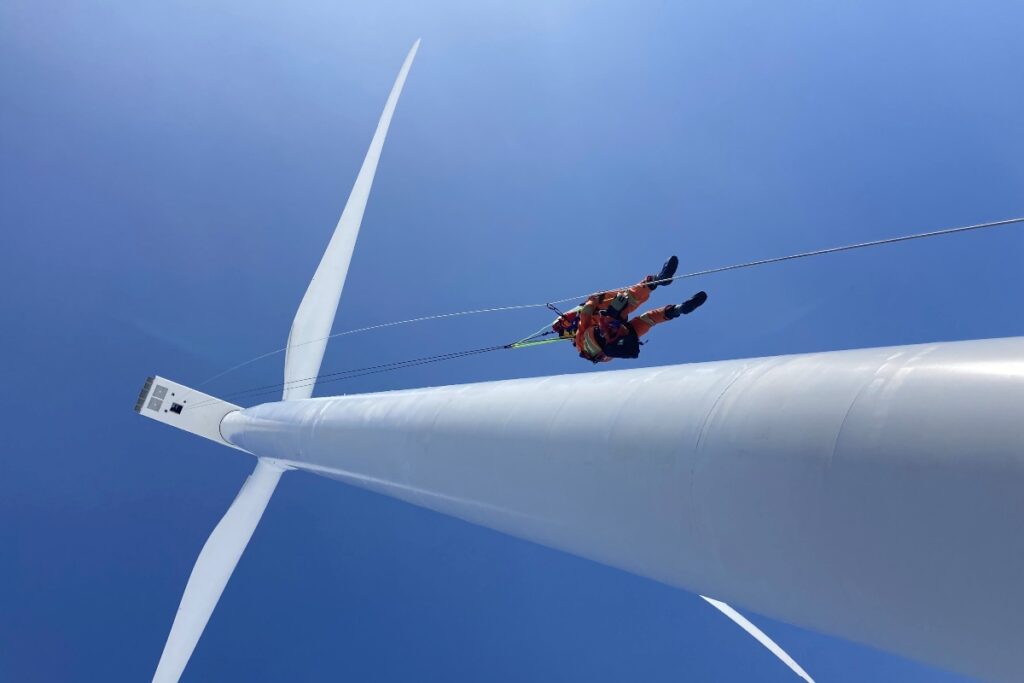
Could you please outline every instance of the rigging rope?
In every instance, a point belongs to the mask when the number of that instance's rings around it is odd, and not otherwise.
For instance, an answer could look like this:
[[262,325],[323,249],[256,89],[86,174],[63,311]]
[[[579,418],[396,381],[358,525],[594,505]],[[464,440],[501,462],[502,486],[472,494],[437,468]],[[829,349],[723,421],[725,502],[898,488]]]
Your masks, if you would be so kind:
[[[512,343],[417,358],[322,374],[275,384],[270,384],[225,394],[220,398],[251,398],[270,393],[280,393],[284,387],[294,388],[326,383],[428,364],[511,348]],[[201,401],[190,407],[194,408],[220,403],[218,397],[205,401]]]
[[1024,222],[1024,217],[1016,218],[986,223],[937,230],[890,238],[870,241],[800,253],[781,257],[762,259],[745,263],[714,268],[690,273],[665,280],[669,281],[723,272],[762,265],[846,251],[907,241],[1001,226]]
[[[1002,226],[1024,222],[1024,217],[930,231],[816,250],[778,257],[774,257],[697,271],[653,281],[652,284],[663,284],[678,280],[834,253]],[[397,362],[346,371],[325,374],[293,381],[287,383],[306,382],[314,383],[324,378],[334,381],[394,370],[498,350],[520,348],[555,342],[563,339],[537,340],[545,334],[546,327],[531,335],[514,343]],[[586,293],[545,302],[478,309],[431,315],[377,324],[336,333],[326,337],[293,345],[292,348],[354,334],[414,323],[480,314],[537,308],[547,308],[558,311],[555,305],[585,299],[592,293]],[[258,361],[286,351],[288,346],[260,355],[231,367],[200,382],[200,387]],[[261,390],[274,390],[286,386],[282,383],[257,388]],[[226,396],[246,394],[257,389],[251,389]],[[605,291],[615,291],[626,288],[621,287]],[[360,373],[349,376],[337,377],[350,373]]]

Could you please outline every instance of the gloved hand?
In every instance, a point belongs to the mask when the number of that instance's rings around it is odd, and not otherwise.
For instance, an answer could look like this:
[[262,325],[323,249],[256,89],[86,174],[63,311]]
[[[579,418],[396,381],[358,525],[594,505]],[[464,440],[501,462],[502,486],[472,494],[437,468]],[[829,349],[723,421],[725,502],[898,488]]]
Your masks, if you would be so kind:
[[628,295],[623,292],[619,292],[611,302],[607,308],[600,311],[600,315],[619,320],[624,320],[624,311],[627,307],[629,302]]

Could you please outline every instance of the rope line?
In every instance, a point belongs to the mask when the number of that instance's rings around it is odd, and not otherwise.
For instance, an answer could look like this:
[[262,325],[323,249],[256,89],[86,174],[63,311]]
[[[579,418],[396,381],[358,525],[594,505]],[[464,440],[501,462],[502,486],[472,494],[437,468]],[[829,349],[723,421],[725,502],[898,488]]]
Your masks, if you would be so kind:
[[[355,334],[397,326],[421,322],[479,314],[535,308],[547,304],[525,304],[490,308],[477,309],[448,313],[436,314],[377,324],[336,333],[326,337],[295,344],[290,348],[298,348],[309,344]],[[201,387],[215,380],[265,358],[285,352],[288,346],[268,352],[233,366],[204,380],[197,387]]]
[[[224,399],[241,397],[250,398],[269,393],[279,393],[284,387],[297,388],[337,381],[411,367],[461,358],[514,347],[512,343],[417,358],[334,372],[272,384],[260,386],[225,394]],[[218,397],[208,400],[199,402],[191,406],[193,409],[221,402]]]
[[[1024,223],[1024,217],[936,230],[798,253],[785,256],[768,258],[702,270],[654,281],[650,284],[667,284],[673,281],[840,252],[1009,225]],[[430,315],[372,325],[332,334],[326,337],[295,344],[290,348],[295,348],[340,337],[376,330],[415,323],[473,315],[537,308],[548,308],[557,312],[556,304],[585,300],[592,292],[540,303],[524,304],[477,309]],[[365,368],[321,375],[288,382],[294,386],[309,386],[298,382],[315,382],[322,378],[333,381],[350,377],[334,377],[357,371],[355,377],[445,360],[503,349],[520,348],[536,345],[533,341],[542,334],[546,327],[533,334],[510,344],[403,361]],[[200,387],[258,361],[286,351],[288,347],[284,347],[260,355],[231,367],[206,379],[197,386]],[[284,388],[285,383],[257,388],[263,390]],[[244,394],[255,390],[250,389],[227,396]],[[617,291],[626,287],[619,287],[608,291]],[[541,343],[548,343],[559,340],[545,340]]]
[[977,230],[1024,222],[1024,217],[1016,218],[992,222],[931,231],[896,237],[876,240],[800,253],[781,257],[762,259],[741,264],[719,267],[690,273],[665,280],[666,281],[688,278],[774,263],[876,246]]

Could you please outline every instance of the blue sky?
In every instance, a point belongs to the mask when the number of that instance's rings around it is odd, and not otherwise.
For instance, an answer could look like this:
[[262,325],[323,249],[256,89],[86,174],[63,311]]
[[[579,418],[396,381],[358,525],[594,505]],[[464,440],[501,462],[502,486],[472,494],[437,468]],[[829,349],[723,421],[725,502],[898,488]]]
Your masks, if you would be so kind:
[[[197,551],[253,466],[251,459],[137,418],[130,409],[144,377],[155,372],[190,384],[284,343],[292,316],[339,214],[401,60],[415,38],[424,38],[386,144],[336,325],[341,330],[425,314],[553,299],[633,281],[678,252],[687,271],[920,230],[1023,216],[1024,156],[1022,5],[1012,2],[363,3],[30,2],[0,4],[0,276],[5,366],[0,419],[6,437],[0,476],[0,679],[23,681],[139,681],[151,676]],[[793,681],[787,669],[695,596],[311,475],[291,474],[280,485],[191,662],[184,680]],[[708,277],[655,292],[654,303],[667,303],[706,288],[711,300],[697,315],[654,333],[638,365],[1022,334],[1024,230],[1005,228]],[[539,327],[547,316],[522,311],[347,337],[327,349],[327,372],[507,341]],[[753,616],[820,681],[957,681],[963,679],[883,653]],[[472,358],[323,386],[320,395],[593,370],[562,347]],[[214,394],[280,381],[279,355],[218,381]]]

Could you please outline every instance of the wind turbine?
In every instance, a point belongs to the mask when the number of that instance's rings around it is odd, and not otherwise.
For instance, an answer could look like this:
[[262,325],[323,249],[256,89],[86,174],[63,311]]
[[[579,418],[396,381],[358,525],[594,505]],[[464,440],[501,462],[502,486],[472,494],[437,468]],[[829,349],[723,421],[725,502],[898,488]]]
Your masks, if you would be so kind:
[[[768,616],[879,647],[960,672],[997,681],[1024,680],[1024,657],[1017,642],[1024,626],[1024,536],[1018,532],[1024,513],[1024,338],[929,344],[567,375],[337,397],[311,398],[388,126],[419,43],[407,55],[339,223],[295,317],[288,340],[282,401],[244,409],[158,376],[147,379],[135,408],[140,414],[257,456],[255,470],[205,544],[192,571],[153,681],[177,682],[283,471],[301,468],[705,595],[721,597]],[[772,641],[726,603],[705,597],[810,682],[810,677]]]
[[[390,123],[407,76],[420,44],[418,39],[408,53],[393,86],[348,200],[321,261],[301,302],[289,333],[285,359],[283,400],[308,399],[312,394],[314,383],[294,380],[316,376],[319,372],[376,170]],[[178,681],[230,577],[253,533],[283,473],[291,466],[275,459],[257,456],[256,468],[202,549],[189,579],[153,679],[154,683]],[[218,424],[225,415],[224,408],[238,410],[237,406],[219,402],[196,406],[210,397],[172,382],[150,378],[135,409],[148,417],[160,417],[187,430],[221,441]],[[190,399],[194,408],[187,408]]]

